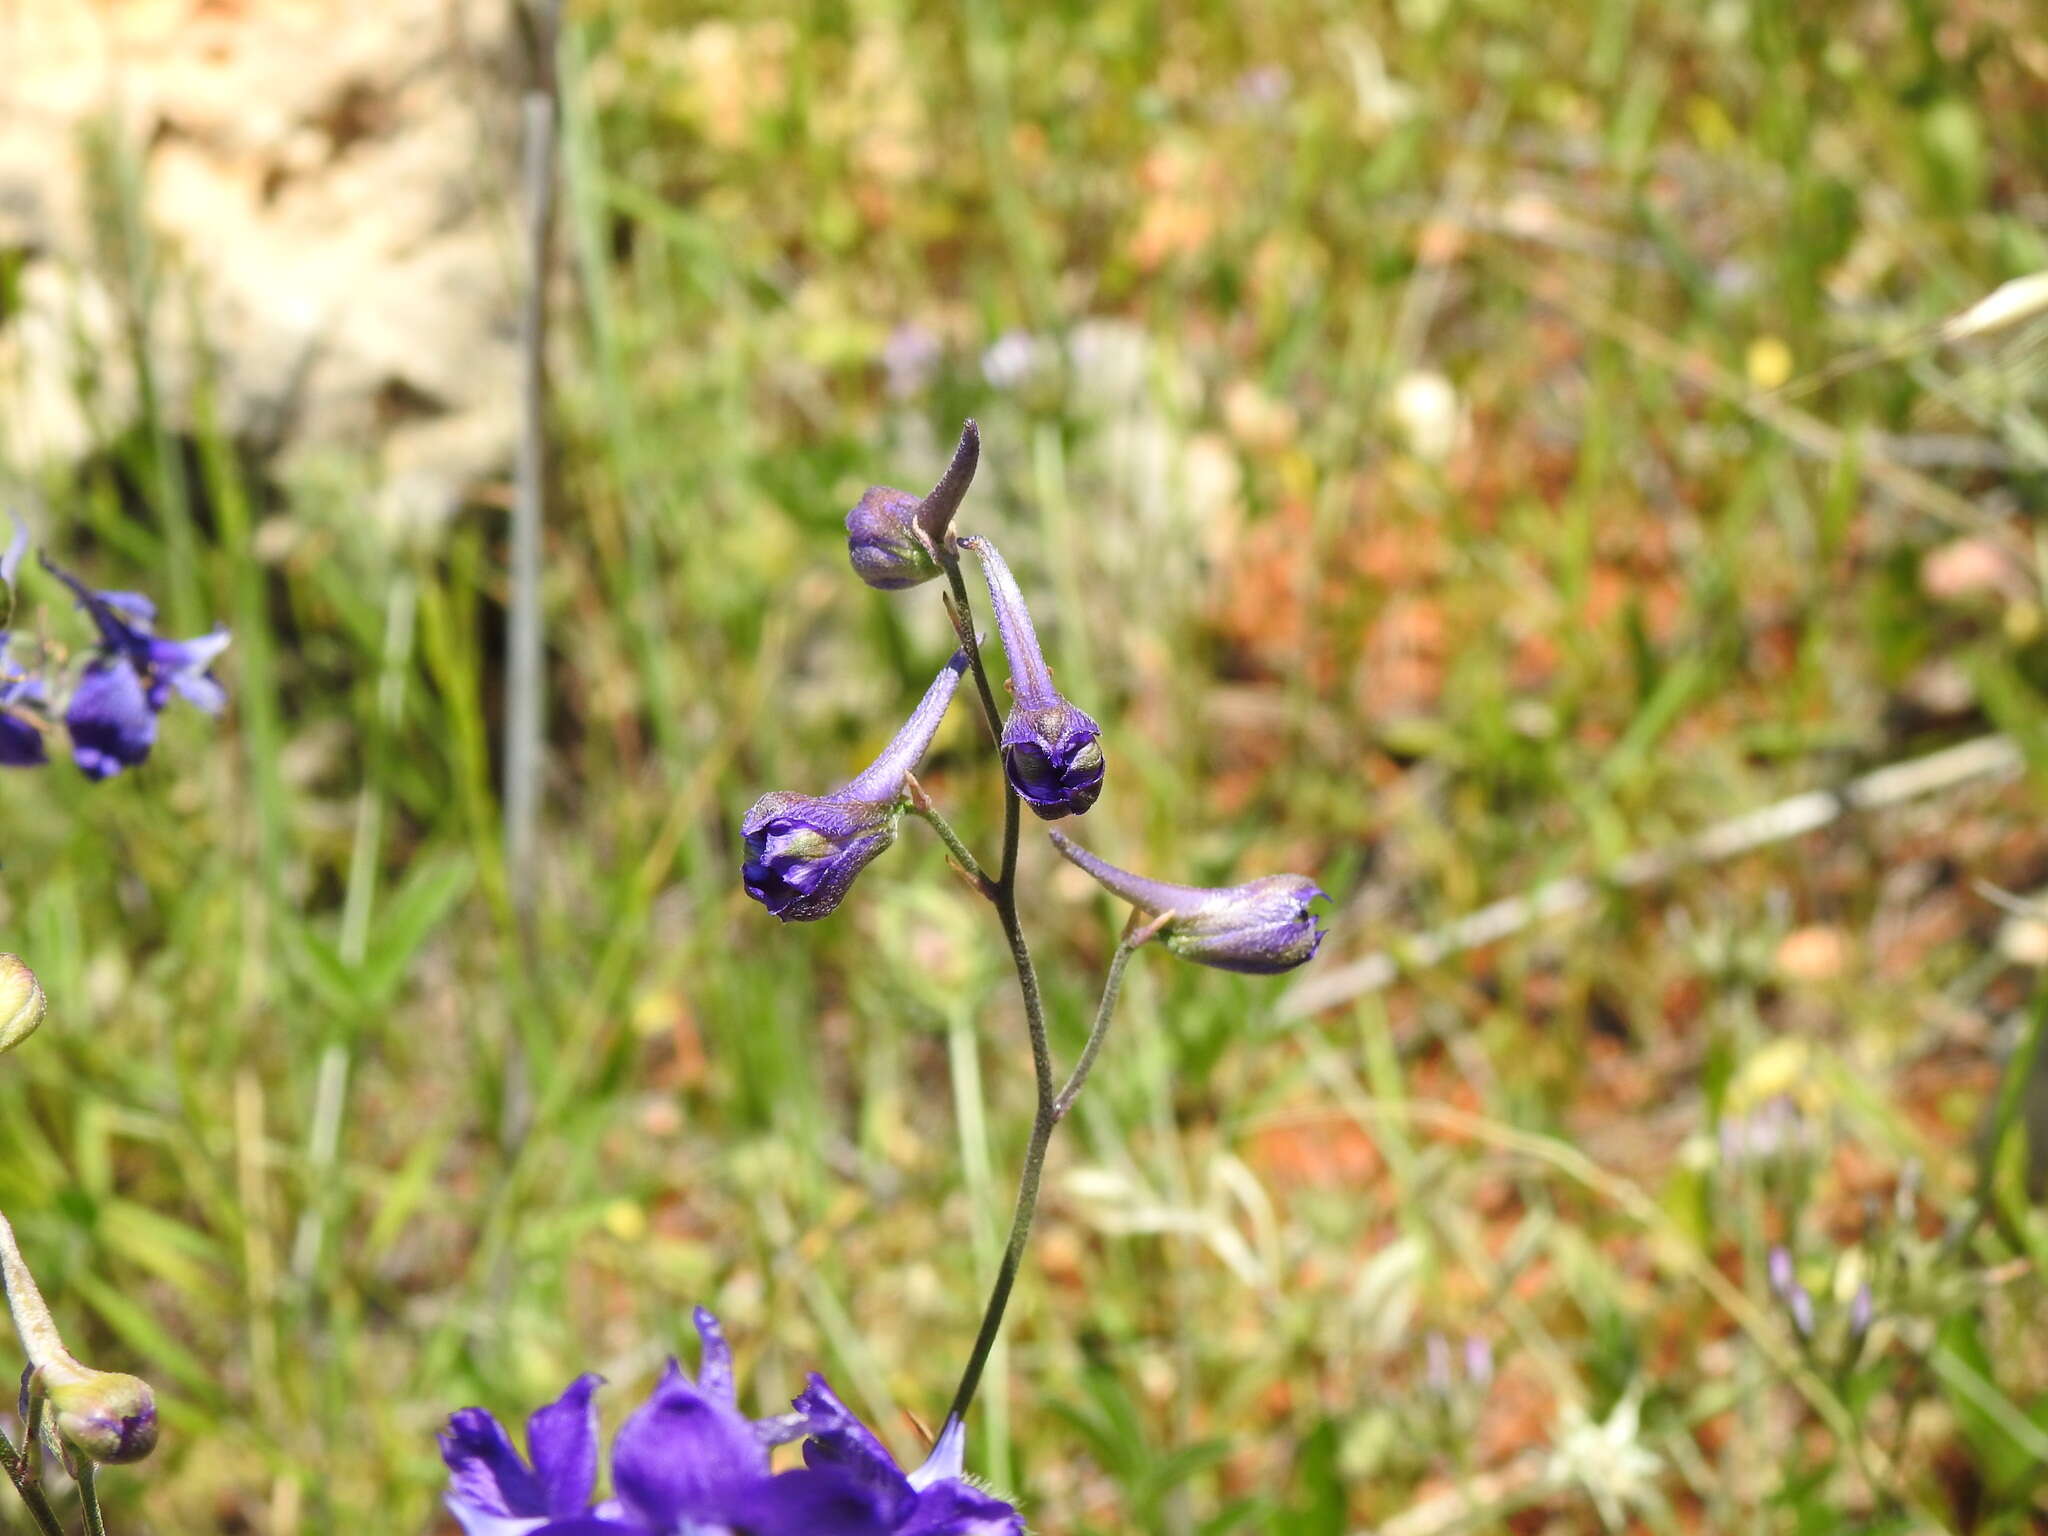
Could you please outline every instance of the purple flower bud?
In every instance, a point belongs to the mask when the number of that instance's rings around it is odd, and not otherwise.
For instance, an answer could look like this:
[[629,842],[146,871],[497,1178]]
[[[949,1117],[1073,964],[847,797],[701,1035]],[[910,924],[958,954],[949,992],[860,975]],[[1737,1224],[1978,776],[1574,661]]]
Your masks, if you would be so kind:
[[741,823],[746,852],[742,873],[746,892],[784,922],[821,919],[835,909],[861,870],[894,842],[905,779],[930,745],[967,665],[964,651],[957,650],[929,687],[922,701],[874,763],[844,786],[822,797],[781,790],[762,795]]
[[1852,1298],[1849,1314],[1849,1329],[1851,1340],[1859,1344],[1867,1335],[1874,1320],[1874,1299],[1870,1285],[1866,1282],[1859,1286]]
[[971,419],[966,424],[949,466],[931,493],[923,498],[887,486],[871,486],[845,520],[851,564],[864,582],[881,590],[900,590],[918,585],[941,573],[935,555],[950,543],[952,520],[972,480],[979,458],[979,430]]
[[916,532],[915,519],[920,498],[886,486],[870,486],[845,520],[849,553],[855,571],[865,583],[880,590],[901,590],[920,584],[939,574],[939,566]]
[[1276,974],[1298,967],[1314,956],[1325,934],[1310,904],[1326,896],[1309,878],[1290,874],[1268,876],[1227,888],[1201,888],[1155,881],[1114,867],[1053,829],[1048,835],[1062,854],[1113,893],[1149,915],[1174,914],[1162,937],[1166,947],[1179,957],[1217,968],[1251,974]]
[[1788,1249],[1782,1245],[1773,1245],[1767,1256],[1767,1279],[1773,1294],[1782,1300],[1788,1296],[1797,1283],[1794,1261]]
[[971,536],[959,540],[961,547],[971,549],[981,561],[1009,667],[1013,704],[1002,731],[1000,746],[1009,783],[1040,819],[1053,820],[1087,811],[1100,796],[1106,766],[1097,723],[1058,693],[1039,647],[1032,621],[1018,585],[998,550],[986,538]]
[[1803,1339],[1812,1339],[1816,1328],[1814,1306],[1810,1293],[1800,1284],[1795,1281],[1785,1303],[1796,1333]]

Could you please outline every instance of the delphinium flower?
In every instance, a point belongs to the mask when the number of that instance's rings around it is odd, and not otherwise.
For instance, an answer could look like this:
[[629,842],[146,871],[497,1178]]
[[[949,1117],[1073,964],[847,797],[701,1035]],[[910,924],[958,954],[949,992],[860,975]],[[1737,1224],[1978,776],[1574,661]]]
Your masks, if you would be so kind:
[[[738,1409],[732,1355],[713,1315],[700,1307],[694,1316],[701,1343],[700,1367],[694,1380],[673,1359],[651,1397],[621,1427],[612,1446],[612,1497],[593,1503],[599,1455],[593,1395],[600,1378],[584,1375],[528,1422],[528,1459],[521,1458],[497,1419],[478,1407],[454,1413],[440,1445],[452,1479],[446,1502],[470,1536],[1023,1536],[1015,1509],[966,1483],[959,1474],[963,1438],[956,1423],[922,1466],[906,1476],[879,1442],[815,1376],[790,1415],[751,1421]],[[770,1448],[807,1436],[804,1467],[772,1472]]]
[[1020,796],[1041,819],[1052,820],[1088,811],[1101,793],[1106,765],[1097,722],[1058,693],[1043,657],[1023,595],[999,551],[985,538],[967,535],[957,542],[977,555],[982,565],[1010,673],[1012,705],[1001,732],[1000,745],[1007,779]]
[[967,665],[964,651],[956,651],[929,687],[922,701],[876,760],[857,777],[823,797],[778,790],[761,796],[741,823],[746,852],[742,873],[746,892],[784,922],[821,919],[837,907],[861,869],[893,843],[903,805],[906,778],[931,743]]
[[1170,914],[1161,939],[1176,956],[1216,968],[1251,974],[1278,974],[1312,959],[1326,933],[1310,905],[1325,895],[1308,877],[1291,874],[1271,875],[1230,887],[1204,888],[1157,881],[1116,868],[1055,830],[1048,834],[1061,853],[1115,895],[1154,918]]
[[77,765],[89,778],[106,779],[146,760],[154,743],[157,717],[175,694],[211,715],[224,708],[225,693],[208,669],[231,642],[225,628],[184,642],[160,638],[154,632],[156,606],[138,593],[95,590],[44,558],[44,566],[70,589],[99,631],[100,646],[87,661],[66,705],[64,719]]
[[950,463],[932,492],[922,498],[888,486],[870,486],[845,519],[850,560],[857,574],[870,586],[887,591],[914,587],[940,574],[937,555],[951,540],[951,523],[978,465],[980,441],[977,425],[971,419],[966,422]]
[[[10,629],[0,625],[0,766],[39,766],[48,760],[40,721],[47,704],[47,687],[41,675],[17,666],[10,654]],[[26,527],[17,522],[8,547],[0,556],[0,587],[6,588],[7,621],[11,623],[14,590],[17,572],[29,546]]]

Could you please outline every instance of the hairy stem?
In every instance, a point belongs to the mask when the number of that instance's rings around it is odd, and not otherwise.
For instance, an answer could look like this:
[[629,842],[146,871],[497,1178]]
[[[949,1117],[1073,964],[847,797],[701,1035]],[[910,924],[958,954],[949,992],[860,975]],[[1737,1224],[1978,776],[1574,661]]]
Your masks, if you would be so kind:
[[1065,1085],[1056,1096],[1054,1103],[1055,1119],[1065,1119],[1081,1091],[1105,1040],[1118,998],[1124,969],[1131,955],[1165,928],[1175,914],[1168,912],[1140,924],[1134,913],[1109,964],[1103,991],[1090,1033]]
[[4,1214],[0,1212],[0,1274],[15,1327],[31,1365],[38,1368],[70,1359],[47,1306],[23,1258],[11,1227]]
[[904,787],[912,813],[931,825],[961,870],[982,895],[993,900],[995,884],[983,871],[979,863],[952,826],[936,808],[914,776],[906,774]]
[[16,1451],[11,1441],[0,1431],[0,1463],[28,1511],[40,1536],[66,1536],[40,1482],[33,1474],[27,1455]]
[[106,1536],[106,1529],[96,1490],[96,1467],[89,1459],[81,1457],[78,1466],[77,1483],[84,1511],[87,1536]]

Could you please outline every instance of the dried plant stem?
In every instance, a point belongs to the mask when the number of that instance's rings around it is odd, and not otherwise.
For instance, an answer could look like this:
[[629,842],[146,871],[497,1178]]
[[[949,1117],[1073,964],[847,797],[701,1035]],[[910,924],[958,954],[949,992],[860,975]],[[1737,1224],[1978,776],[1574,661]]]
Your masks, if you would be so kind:
[[1478,909],[1446,925],[1299,983],[1282,996],[1274,1010],[1280,1020],[1296,1020],[1383,989],[1408,969],[1434,965],[1456,955],[1517,935],[1541,921],[1591,907],[1604,890],[1630,890],[1667,881],[1686,868],[1720,861],[1823,828],[1851,812],[1878,809],[1982,779],[2011,779],[2023,768],[2019,750],[2010,738],[1996,733],[1862,775],[1837,790],[1811,790],[1717,824],[1679,844],[1637,852],[1619,861],[1600,878],[1573,876],[1551,881]]

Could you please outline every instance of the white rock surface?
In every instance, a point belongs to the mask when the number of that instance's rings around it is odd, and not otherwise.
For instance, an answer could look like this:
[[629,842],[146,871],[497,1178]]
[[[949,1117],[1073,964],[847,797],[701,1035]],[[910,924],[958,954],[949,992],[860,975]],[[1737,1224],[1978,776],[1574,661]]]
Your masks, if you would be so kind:
[[[155,274],[149,349],[172,415],[183,421],[198,357],[211,355],[223,422],[240,437],[280,456],[345,448],[374,454],[384,484],[382,514],[405,523],[442,516],[509,460],[516,419],[515,322],[519,259],[513,203],[518,42],[510,0],[0,0],[0,258],[20,262],[13,313],[0,312],[0,456],[20,471],[78,458],[135,408],[129,295],[103,170],[96,190],[91,139],[118,144],[135,182]],[[96,401],[80,399],[79,377],[92,378]]]

